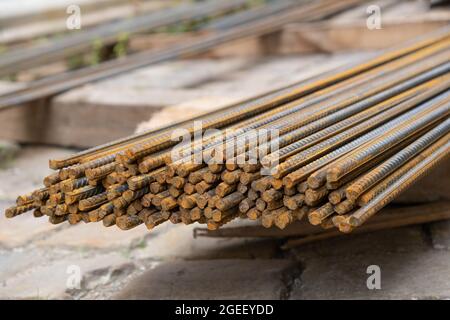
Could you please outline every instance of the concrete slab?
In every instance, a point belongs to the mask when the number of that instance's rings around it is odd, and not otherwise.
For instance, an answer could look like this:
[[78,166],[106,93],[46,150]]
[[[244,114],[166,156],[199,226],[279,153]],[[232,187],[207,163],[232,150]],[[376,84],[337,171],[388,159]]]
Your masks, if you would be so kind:
[[[429,250],[427,251],[399,252],[394,253],[375,251],[369,251],[363,254],[344,257],[340,256],[323,256],[319,258],[303,261],[304,270],[298,281],[294,285],[289,299],[450,299],[450,280],[448,276],[450,269],[450,253],[441,251]],[[373,265],[379,266],[380,270],[381,289],[368,290],[367,282],[373,271],[367,274],[367,268]]]
[[145,237],[149,235],[149,231],[143,226],[137,227],[127,231],[122,231],[115,227],[105,228],[102,223],[82,223],[72,226],[68,226],[64,229],[50,235],[41,240],[34,241],[38,247],[50,247],[81,249],[99,249],[128,248],[132,248],[143,244]]
[[439,222],[433,223],[427,226],[427,230],[429,230],[429,235],[431,239],[432,244],[435,249],[448,250],[450,249],[450,221],[443,221]]
[[33,240],[47,237],[53,233],[68,227],[69,226],[64,224],[58,225],[50,224],[45,217],[39,218],[34,218],[31,211],[13,219],[7,219],[3,214],[6,208],[13,205],[13,201],[6,205],[0,204],[0,248],[9,248],[9,249],[21,247],[31,244]]
[[[450,270],[450,252],[441,250],[435,250],[430,244],[426,233],[416,226],[376,232],[369,234],[351,236],[347,238],[338,238],[300,247],[292,251],[304,269],[292,287],[290,299],[450,299],[450,280],[447,276]],[[367,286],[367,281],[372,272],[368,273],[367,268],[373,265],[378,266],[380,270],[381,289],[370,290]]]
[[217,299],[244,299],[248,300],[259,299],[279,299],[285,296],[290,271],[296,264],[288,260],[258,260],[208,260],[173,262],[161,264],[137,278],[116,295],[116,299],[138,299],[142,300],[153,299],[200,299],[204,300]]
[[[119,269],[131,269],[135,267],[126,258],[117,253],[95,255],[93,258],[86,258],[80,253],[72,253],[69,257],[47,263],[37,264],[25,271],[8,278],[4,280],[4,285],[0,287],[0,298],[40,299],[69,299],[75,297],[80,294],[106,284],[110,281],[114,281],[114,275],[120,275]],[[80,284],[79,288],[75,286],[79,282]],[[79,280],[71,277],[77,277],[80,276]]]
[[131,257],[140,260],[145,259],[158,260],[191,259],[268,259],[276,257],[279,252],[279,245],[277,241],[239,238],[233,239],[216,239],[200,237],[195,239],[193,237],[193,230],[196,226],[195,224],[189,225],[179,225],[163,224],[150,233],[146,240],[142,245],[131,252]]

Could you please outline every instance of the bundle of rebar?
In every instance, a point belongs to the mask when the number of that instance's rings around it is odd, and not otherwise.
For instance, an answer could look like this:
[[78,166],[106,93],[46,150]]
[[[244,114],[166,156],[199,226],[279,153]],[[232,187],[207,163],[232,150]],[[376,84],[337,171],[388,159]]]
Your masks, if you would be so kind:
[[[320,1],[308,1],[300,3],[290,10],[286,9],[272,15],[263,15],[255,17],[249,16],[242,18],[243,21],[230,22],[229,27],[219,28],[214,32],[208,33],[198,39],[182,41],[166,48],[140,51],[118,59],[109,60],[102,63],[29,82],[26,87],[17,89],[0,95],[0,110],[42,99],[46,99],[54,95],[85,84],[101,80],[153,64],[164,62],[203,53],[220,45],[249,37],[256,37],[269,34],[280,30],[288,23],[303,21],[315,21],[323,19],[361,4],[368,0],[322,0]],[[157,18],[154,26],[168,25],[177,21],[183,17],[183,12],[175,14],[169,14],[170,19]],[[14,58],[0,57],[0,76],[2,72],[2,61],[5,61],[6,68],[11,68],[17,71],[22,63],[14,63]],[[222,0],[219,4],[215,0],[215,6],[205,4],[206,9],[201,11],[204,16],[205,10],[209,12],[227,7]],[[64,50],[56,50],[56,53],[63,53],[69,51],[64,43],[58,46]],[[192,18],[200,13],[193,11],[191,15],[185,14],[186,18]],[[42,59],[48,59],[49,54],[46,50]],[[25,58],[26,63],[33,60]],[[22,55],[17,55],[17,59],[21,59]],[[240,3],[240,1],[233,1],[233,3]],[[40,52],[36,55],[41,58]],[[36,64],[41,62],[35,60]],[[75,45],[76,50],[79,45]]]
[[[50,167],[57,171],[44,179],[44,187],[17,199],[17,206],[7,209],[6,216],[11,218],[33,209],[35,217],[48,216],[50,223],[101,222],[107,227],[115,225],[124,231],[144,224],[150,230],[165,222],[191,224],[197,222],[215,230],[235,219],[259,220],[264,227],[276,226],[281,229],[298,220],[307,219],[312,225],[319,225],[326,229],[334,227],[346,233],[362,225],[396,197],[446,158],[450,150],[450,61],[450,28],[445,28],[373,56],[364,61],[351,64],[257,99],[234,105],[167,127],[138,134],[78,153],[63,159],[50,160]],[[271,133],[260,140],[260,135],[267,132]],[[175,132],[181,135],[174,139]]]

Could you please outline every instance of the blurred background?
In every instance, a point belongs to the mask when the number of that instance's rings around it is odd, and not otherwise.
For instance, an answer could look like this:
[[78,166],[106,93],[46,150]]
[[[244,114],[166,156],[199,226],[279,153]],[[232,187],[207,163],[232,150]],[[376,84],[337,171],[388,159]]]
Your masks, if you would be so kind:
[[[320,1],[296,0],[165,1],[161,0],[1,0],[0,5],[0,212],[12,205],[18,195],[31,191],[41,185],[43,177],[49,174],[48,161],[137,132],[156,128],[268,93],[328,71],[449,24],[450,10],[448,1],[391,0],[369,1],[360,0]],[[248,238],[232,232],[221,236],[199,231],[203,236],[194,238],[195,225],[179,227],[166,224],[150,232],[143,227],[124,232],[94,224],[51,225],[46,221],[27,214],[8,221],[2,214],[0,218],[0,298],[54,299],[169,298],[301,299],[306,298],[450,298],[449,271],[450,223],[441,222],[329,239],[284,250],[280,246],[287,238],[297,234],[267,233]],[[449,161],[397,200],[397,204],[415,205],[418,197],[431,203],[450,199],[450,165]],[[386,288],[379,292],[369,292],[365,285],[365,268],[373,261],[385,264]],[[81,285],[75,288],[68,285],[72,266],[80,267],[82,275]],[[359,270],[350,275],[347,270]]]

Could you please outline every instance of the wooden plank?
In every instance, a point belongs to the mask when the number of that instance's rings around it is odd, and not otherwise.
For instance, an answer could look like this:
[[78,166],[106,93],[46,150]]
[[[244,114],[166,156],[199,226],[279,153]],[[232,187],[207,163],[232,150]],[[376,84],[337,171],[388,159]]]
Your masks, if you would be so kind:
[[[25,143],[40,143],[73,147],[85,148],[107,142],[133,133],[138,122],[150,115],[149,110],[138,106],[122,105],[103,105],[76,103],[67,104],[63,107],[57,107],[53,105],[48,105],[44,100],[31,105],[18,106],[0,113],[0,135],[2,139]],[[104,118],[104,114],[112,114],[115,116]]]
[[198,98],[186,101],[181,103],[168,106],[156,113],[147,121],[139,124],[138,131],[153,129],[163,124],[165,125],[191,117],[212,110],[266,93],[278,88],[282,88],[291,84],[299,82],[315,75],[343,64],[350,60],[351,56],[334,56],[312,55],[311,56],[264,59],[258,63],[254,62],[253,66],[246,64],[244,68],[236,70],[225,75],[220,79],[216,79],[212,81],[203,83],[195,88],[200,94]]
[[[279,31],[271,34],[256,37],[252,37],[238,40],[228,43],[220,45],[212,49],[205,53],[199,54],[194,57],[199,58],[224,58],[237,57],[258,58],[269,55],[279,53],[279,42],[283,32]],[[149,35],[141,34],[131,36],[129,44],[130,52],[152,49],[160,49],[176,43],[181,40],[183,41],[191,39],[198,39],[204,37],[205,33],[165,34],[162,33]],[[290,45],[286,43],[285,45]]]
[[428,14],[423,17],[411,17],[407,19],[390,19],[386,18],[382,20],[382,29],[369,30],[366,25],[366,20],[340,22],[297,24],[293,24],[286,27],[283,33],[279,53],[284,54],[292,54],[318,52],[325,52],[332,53],[348,51],[377,50],[392,46],[447,25],[450,18],[450,11],[445,11],[438,14]]
[[[366,25],[368,3],[344,12],[327,21],[292,24],[285,27],[282,31],[260,37],[254,37],[225,44],[198,56],[203,58],[246,57],[259,57],[274,54],[292,54],[326,52],[332,53],[344,51],[365,50],[376,50],[388,47],[446,25],[450,19],[450,10],[444,9],[437,9],[429,10],[425,3],[413,2],[400,3],[396,0],[380,0],[369,4],[376,5],[381,9],[382,29],[378,30],[369,30]],[[183,39],[197,39],[203,37],[204,33],[184,33],[182,34],[163,34],[147,35],[143,34],[132,36],[130,40],[130,47],[131,51],[165,47]]]
[[[377,230],[390,226],[402,226],[446,219],[450,219],[450,201],[440,201],[435,203],[397,207],[393,206],[385,208],[366,223],[360,232],[367,232]],[[314,226],[303,220],[290,225],[283,230],[274,227],[269,229],[262,227],[258,222],[250,221],[245,221],[232,224],[228,224],[218,230],[212,231],[205,228],[198,228],[194,229],[194,237],[202,236],[207,237],[219,237],[230,238],[235,237],[254,238],[275,238],[298,237],[305,237],[330,233],[330,231],[322,229],[320,226]],[[337,230],[337,233],[332,232],[332,236],[345,235]],[[405,219],[402,223],[398,220]],[[430,215],[427,220],[426,215]]]

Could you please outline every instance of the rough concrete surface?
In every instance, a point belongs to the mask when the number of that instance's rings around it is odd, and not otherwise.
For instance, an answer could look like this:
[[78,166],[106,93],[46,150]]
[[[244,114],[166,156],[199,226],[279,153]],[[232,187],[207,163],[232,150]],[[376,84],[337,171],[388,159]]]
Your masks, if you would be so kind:
[[220,299],[280,299],[286,295],[286,285],[289,281],[288,277],[295,268],[295,264],[289,260],[283,259],[262,260],[258,259],[252,260],[228,260],[212,260],[182,261],[163,263],[134,280],[121,291],[115,298],[122,299],[197,299],[201,300]]
[[[380,231],[375,233],[345,237],[313,244],[293,250],[294,257],[302,263],[304,270],[293,287],[290,295],[290,299],[450,299],[450,279],[448,275],[450,271],[450,252],[446,250],[439,250],[429,243],[435,234],[426,232],[421,225],[411,227]],[[367,281],[371,273],[367,273],[368,267],[376,264],[380,269],[380,279],[381,289],[368,290]]]
[[[359,235],[350,235],[306,245],[287,251],[279,250],[280,240],[192,238],[194,225],[186,226],[165,224],[150,232],[143,226],[127,231],[120,231],[116,227],[104,228],[101,224],[51,225],[43,218],[35,219],[29,213],[9,220],[1,214],[0,219],[0,298],[15,299],[167,299],[215,299],[362,299],[446,299],[450,298],[450,281],[448,275],[450,271],[450,222],[441,222]],[[48,172],[48,159],[64,156],[74,151],[60,148],[23,146],[14,159],[0,168],[0,211],[13,204],[17,195],[39,187],[42,179]],[[366,285],[368,265],[378,265],[381,270],[381,290],[369,290]]]

